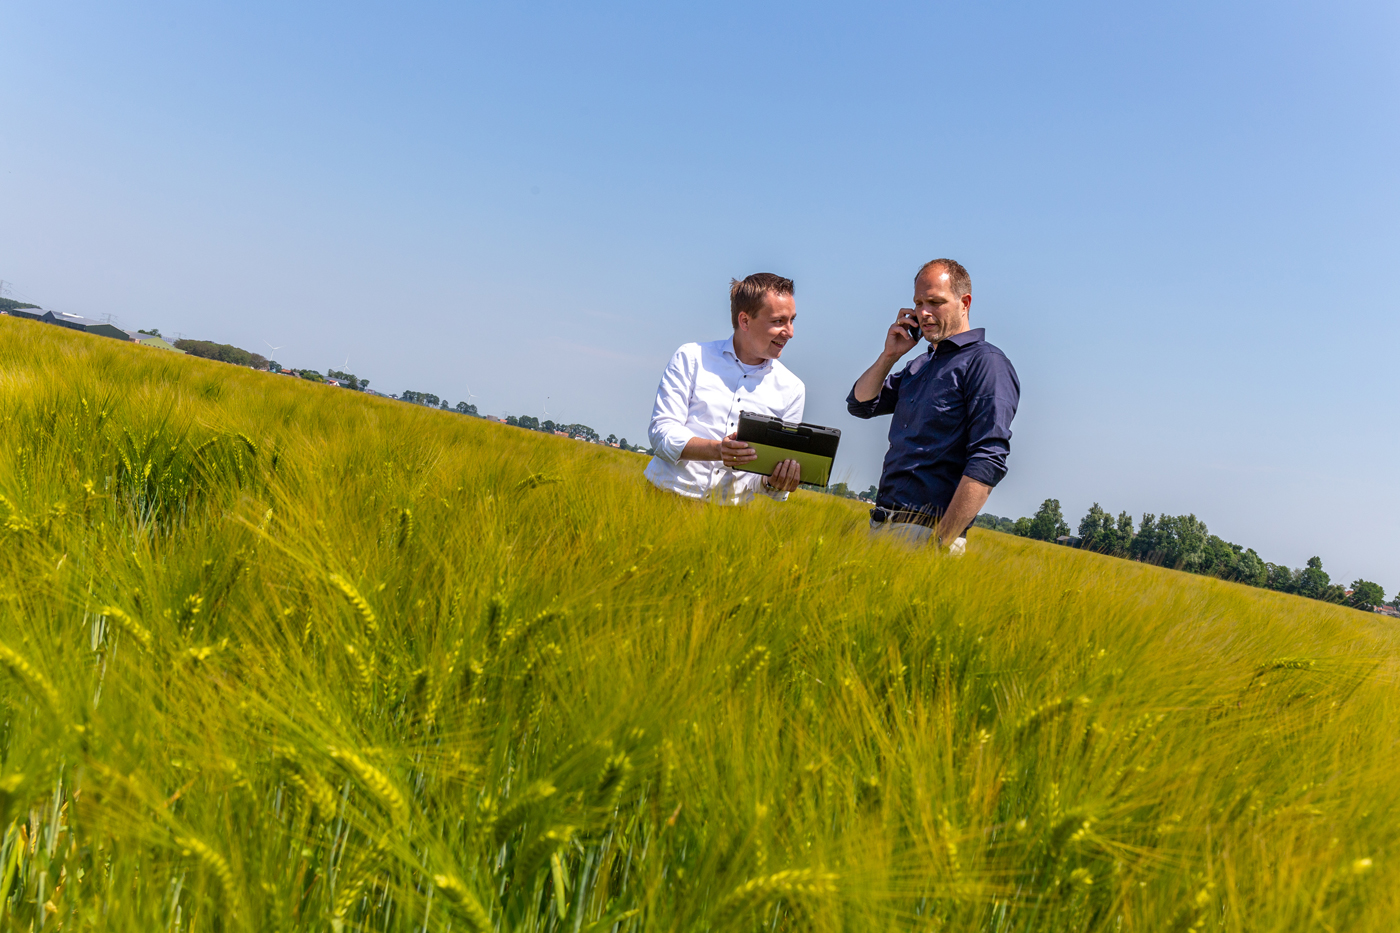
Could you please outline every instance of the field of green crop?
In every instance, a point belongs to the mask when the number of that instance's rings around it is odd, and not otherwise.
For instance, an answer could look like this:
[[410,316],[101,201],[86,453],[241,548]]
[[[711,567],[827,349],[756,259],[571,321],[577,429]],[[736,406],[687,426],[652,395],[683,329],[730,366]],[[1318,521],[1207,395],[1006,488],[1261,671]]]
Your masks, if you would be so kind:
[[1397,634],[1386,620],[1351,610],[974,529],[961,561],[871,542],[855,503],[814,493],[730,510],[657,493],[642,478],[640,456],[0,316],[0,930],[585,930],[1334,931],[1400,929],[1400,747],[1397,743]]

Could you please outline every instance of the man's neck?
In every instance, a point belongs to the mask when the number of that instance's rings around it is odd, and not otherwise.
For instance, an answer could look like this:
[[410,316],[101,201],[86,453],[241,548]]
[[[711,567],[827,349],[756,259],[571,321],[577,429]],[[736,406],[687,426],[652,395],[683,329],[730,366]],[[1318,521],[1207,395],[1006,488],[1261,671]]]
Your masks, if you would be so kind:
[[937,345],[943,341],[948,339],[953,336],[968,332],[972,329],[968,320],[964,320],[960,329],[952,333],[943,336],[937,341],[930,341],[931,349],[936,350]]
[[735,355],[739,362],[749,366],[757,366],[766,362],[766,358],[761,357],[751,354],[740,340],[737,331],[732,343]]

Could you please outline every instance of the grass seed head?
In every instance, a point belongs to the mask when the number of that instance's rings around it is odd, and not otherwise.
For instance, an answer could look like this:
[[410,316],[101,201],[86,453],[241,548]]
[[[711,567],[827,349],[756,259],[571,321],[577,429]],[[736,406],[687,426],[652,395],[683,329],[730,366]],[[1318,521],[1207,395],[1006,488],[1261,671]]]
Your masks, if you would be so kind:
[[378,636],[379,626],[377,618],[371,607],[356,588],[347,580],[339,574],[330,574],[329,580],[344,596],[350,603],[359,617],[367,633],[373,636]]
[[405,798],[384,773],[350,750],[332,747],[327,750],[331,758],[346,767],[375,798],[397,823],[407,823],[409,815],[409,809]]
[[152,646],[152,636],[149,630],[133,619],[125,611],[113,606],[104,606],[99,613],[112,620],[123,630],[140,643],[143,648],[150,650]]
[[22,656],[6,645],[0,642],[0,661],[26,688],[35,698],[48,707],[49,713],[56,713],[61,705],[60,696],[50,681]]

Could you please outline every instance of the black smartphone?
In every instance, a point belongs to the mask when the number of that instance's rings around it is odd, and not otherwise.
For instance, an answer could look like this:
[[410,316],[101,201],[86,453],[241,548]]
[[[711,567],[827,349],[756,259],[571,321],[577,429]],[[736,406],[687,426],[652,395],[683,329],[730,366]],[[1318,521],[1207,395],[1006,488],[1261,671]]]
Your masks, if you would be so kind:
[[916,342],[920,339],[922,335],[920,327],[906,324],[907,325],[903,325],[910,338]]

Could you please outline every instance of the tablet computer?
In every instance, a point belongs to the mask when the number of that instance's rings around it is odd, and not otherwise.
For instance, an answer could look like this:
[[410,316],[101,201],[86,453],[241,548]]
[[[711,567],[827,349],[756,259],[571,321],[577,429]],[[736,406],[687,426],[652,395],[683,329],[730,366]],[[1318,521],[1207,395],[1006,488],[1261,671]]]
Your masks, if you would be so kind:
[[741,411],[736,439],[748,443],[758,454],[758,459],[735,469],[744,472],[771,475],[777,464],[784,460],[796,460],[801,466],[800,483],[827,486],[840,437],[840,430],[807,423],[792,424],[773,417]]

